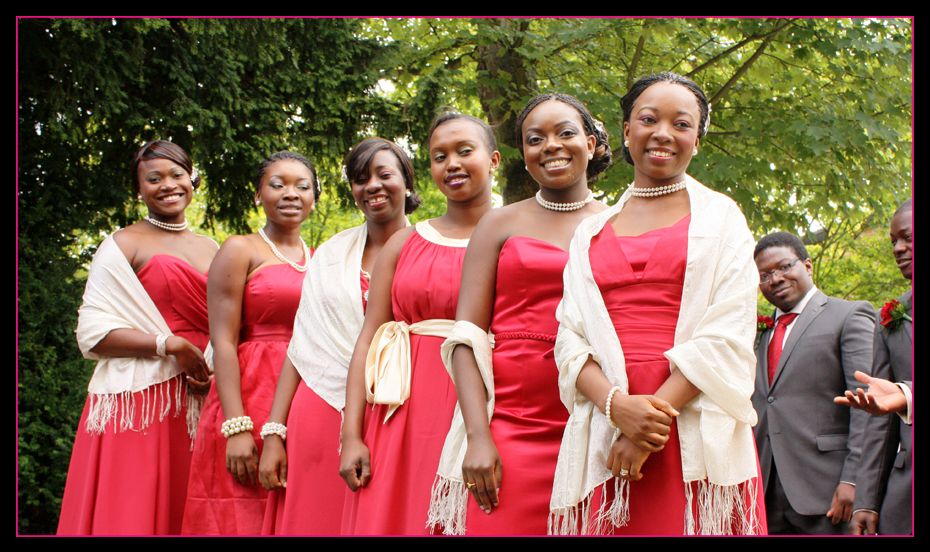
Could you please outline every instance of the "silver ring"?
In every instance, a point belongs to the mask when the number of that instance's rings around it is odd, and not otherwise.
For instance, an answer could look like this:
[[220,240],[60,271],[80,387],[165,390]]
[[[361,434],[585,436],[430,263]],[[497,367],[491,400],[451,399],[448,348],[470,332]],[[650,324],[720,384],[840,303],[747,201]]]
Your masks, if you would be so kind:
[[630,473],[627,469],[623,468],[621,468],[619,473],[621,477],[622,476],[628,476]]

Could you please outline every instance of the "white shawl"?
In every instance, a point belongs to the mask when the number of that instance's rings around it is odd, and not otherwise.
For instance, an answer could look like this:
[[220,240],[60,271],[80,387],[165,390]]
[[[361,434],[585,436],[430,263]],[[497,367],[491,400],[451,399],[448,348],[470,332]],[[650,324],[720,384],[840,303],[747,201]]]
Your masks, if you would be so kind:
[[[170,394],[153,386],[173,379],[182,372],[174,357],[104,357],[92,352],[93,348],[113,330],[132,329],[154,335],[161,334],[171,336],[172,332],[111,235],[100,244],[90,267],[82,304],[79,308],[76,335],[79,347],[85,359],[98,360],[87,389],[91,403],[85,427],[89,433],[103,433],[108,422],[116,419],[117,411],[121,413],[118,427],[119,431],[146,429],[153,421],[157,412],[161,421],[169,414],[171,403]],[[187,421],[189,434],[193,439],[199,416],[200,400],[191,394],[187,394]],[[136,404],[131,394],[146,390],[143,397],[141,427],[131,427]],[[173,391],[176,416],[180,411],[181,383]],[[205,357],[212,358],[212,348],[208,346]]]
[[344,407],[348,368],[364,319],[360,278],[362,258],[367,238],[367,225],[363,224],[337,233],[318,248],[311,259],[303,283],[300,302],[295,317],[293,333],[287,352],[289,358],[306,384],[321,398],[340,413]]
[[[462,467],[467,448],[467,434],[460,406],[456,403],[450,429],[445,440],[436,476],[433,483],[426,527],[432,531],[437,525],[442,528],[444,534],[464,534],[465,528],[468,491],[465,486],[462,475]],[[472,349],[488,398],[486,409],[488,420],[492,417],[495,401],[492,361],[493,336],[471,322],[460,320],[453,326],[451,334],[441,346],[441,354],[444,365],[452,378],[452,359],[454,350],[457,345],[466,345]]]
[[[760,525],[754,497],[745,505],[738,485],[757,477],[756,451],[751,428],[758,421],[750,400],[754,385],[755,357],[752,346],[755,330],[758,272],[752,256],[754,241],[739,207],[728,197],[709,189],[687,176],[691,210],[685,276],[673,348],[665,352],[672,370],[679,370],[701,393],[679,410],[678,427],[688,507],[684,513],[686,533],[718,534],[730,532],[731,515],[735,510],[741,513],[742,533],[757,533]],[[613,207],[580,223],[570,245],[570,257],[564,273],[564,295],[556,314],[560,324],[555,349],[561,399],[570,413],[561,444],[550,503],[549,533],[603,532],[608,522],[618,527],[628,520],[628,482],[614,482],[617,493],[612,504],[603,504],[592,529],[588,527],[590,499],[598,486],[605,487],[612,475],[606,467],[606,457],[616,436],[602,412],[576,389],[576,378],[589,355],[598,363],[610,382],[626,393],[628,388],[623,351],[591,269],[589,254],[591,240],[631,197],[628,190]],[[692,514],[691,481],[699,487],[697,525]],[[749,494],[757,488],[750,483]]]

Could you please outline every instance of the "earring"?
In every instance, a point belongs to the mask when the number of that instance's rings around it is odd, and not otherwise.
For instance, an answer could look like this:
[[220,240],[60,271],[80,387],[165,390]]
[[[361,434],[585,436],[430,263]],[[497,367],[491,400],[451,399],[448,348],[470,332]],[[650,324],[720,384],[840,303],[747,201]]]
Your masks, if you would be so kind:
[[526,166],[525,164],[525,169],[528,173],[529,171],[527,164]]
[[588,158],[588,160],[593,160],[594,155],[593,153],[589,153]]
[[695,147],[693,150],[692,155],[695,156],[698,154],[698,149]]
[[412,191],[409,189],[407,189],[405,193],[405,196],[409,198],[412,194]]
[[255,206],[259,206],[261,205],[261,201],[257,199],[255,201]]
[[141,193],[139,194],[137,194],[137,199],[138,201],[142,201],[142,198]]

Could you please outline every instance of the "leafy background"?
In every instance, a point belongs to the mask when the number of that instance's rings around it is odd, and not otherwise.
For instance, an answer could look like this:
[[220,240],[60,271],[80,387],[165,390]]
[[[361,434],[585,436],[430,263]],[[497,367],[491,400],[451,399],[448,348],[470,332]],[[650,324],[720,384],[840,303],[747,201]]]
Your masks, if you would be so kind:
[[[72,441],[93,363],[81,359],[73,333],[89,260],[102,237],[142,216],[128,169],[132,154],[146,139],[169,138],[187,148],[205,180],[193,207],[192,220],[216,239],[257,228],[262,222],[252,203],[253,176],[263,156],[287,148],[305,153],[318,166],[324,189],[322,203],[303,229],[311,246],[362,220],[352,207],[340,160],[353,143],[372,134],[396,140],[412,153],[424,202],[414,221],[441,214],[444,202],[430,182],[424,138],[436,110],[448,106],[487,119],[495,128],[503,158],[496,188],[505,203],[525,198],[535,191],[513,142],[514,119],[531,96],[544,91],[564,91],[579,97],[609,130],[616,163],[592,185],[601,199],[612,202],[632,180],[632,168],[620,159],[620,97],[638,76],[669,69],[694,78],[712,99],[712,125],[689,172],[704,183],[735,198],[757,237],[778,229],[802,235],[814,259],[815,282],[828,294],[880,304],[907,289],[891,258],[886,225],[895,207],[912,193],[912,19],[785,18],[721,19],[64,19],[22,18],[17,20],[18,118],[18,402],[18,533],[42,534],[55,531]],[[760,297],[760,313],[772,310]]]

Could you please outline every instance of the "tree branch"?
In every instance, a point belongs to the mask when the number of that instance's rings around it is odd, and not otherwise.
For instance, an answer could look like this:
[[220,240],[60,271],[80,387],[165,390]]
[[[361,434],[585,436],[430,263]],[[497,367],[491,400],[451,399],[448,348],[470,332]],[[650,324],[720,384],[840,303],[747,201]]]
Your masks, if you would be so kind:
[[748,43],[760,39],[764,39],[768,42],[779,32],[788,26],[793,24],[793,20],[787,19],[783,24],[766,33],[753,35],[747,37],[733,46],[714,56],[689,72],[685,76],[691,78],[699,72],[715,64],[719,61],[726,57],[734,51],[739,49]]
[[778,32],[787,27],[791,23],[791,19],[781,25],[768,34],[759,47],[753,54],[736,72],[709,101],[710,104],[717,104],[720,100],[728,91],[749,69],[761,55],[774,38]]
[[626,86],[626,90],[629,90],[634,82],[636,70],[637,70],[642,54],[644,46],[646,34],[648,27],[648,20],[643,23],[643,31],[640,36],[637,43],[636,48],[627,73]]

